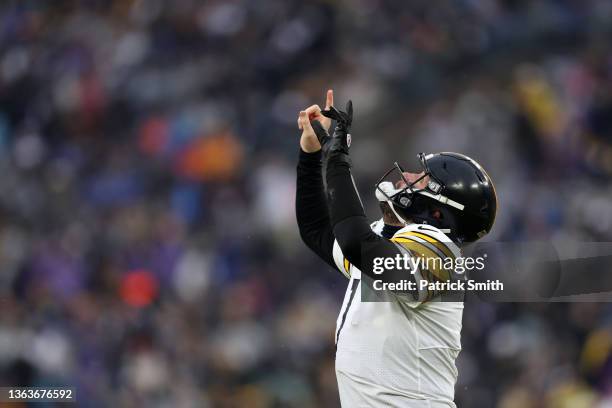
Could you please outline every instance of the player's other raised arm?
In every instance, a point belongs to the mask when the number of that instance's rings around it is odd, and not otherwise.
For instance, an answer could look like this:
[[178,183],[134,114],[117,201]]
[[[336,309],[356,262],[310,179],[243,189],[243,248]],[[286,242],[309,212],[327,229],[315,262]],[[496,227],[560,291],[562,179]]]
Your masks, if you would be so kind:
[[[321,110],[318,105],[313,105],[305,110],[300,112],[298,118],[298,126],[301,131],[299,161],[297,167],[296,200],[296,217],[301,238],[308,247],[332,267],[336,267],[333,257],[333,247],[335,239],[330,221],[325,195],[322,174],[322,153],[319,138],[327,137],[327,131],[332,121],[321,114]],[[326,109],[333,105],[333,91],[329,90],[327,94]]]

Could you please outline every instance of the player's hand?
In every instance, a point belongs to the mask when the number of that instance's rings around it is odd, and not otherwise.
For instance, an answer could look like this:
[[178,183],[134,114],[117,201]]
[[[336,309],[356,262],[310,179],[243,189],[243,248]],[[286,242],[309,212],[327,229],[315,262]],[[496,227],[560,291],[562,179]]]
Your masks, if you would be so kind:
[[[319,105],[312,105],[305,110],[300,112],[298,118],[298,126],[302,133],[300,143],[302,150],[308,153],[312,153],[320,150],[322,145],[325,145],[329,139],[328,131],[331,125],[331,119],[322,114]],[[333,105],[333,90],[327,90],[325,110],[330,109]]]
[[332,106],[328,109],[320,113],[328,118],[336,120],[336,126],[333,135],[329,144],[329,149],[324,149],[324,154],[332,154],[337,153],[348,156],[351,141],[350,128],[352,124],[353,110],[352,101],[349,100],[346,106],[346,111],[341,111]]

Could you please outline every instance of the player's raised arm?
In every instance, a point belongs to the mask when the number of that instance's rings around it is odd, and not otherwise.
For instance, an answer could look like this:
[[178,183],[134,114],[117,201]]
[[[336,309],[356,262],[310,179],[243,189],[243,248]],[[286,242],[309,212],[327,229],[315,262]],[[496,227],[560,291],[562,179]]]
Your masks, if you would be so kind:
[[[300,112],[298,118],[298,126],[301,131],[299,160],[297,168],[296,203],[296,217],[301,238],[307,246],[332,267],[336,267],[333,257],[334,236],[330,222],[322,178],[321,145],[319,141],[329,137],[327,131],[331,124],[331,120],[321,114],[321,108],[317,105],[313,105],[305,110]],[[333,90],[328,90],[326,101],[326,110],[333,106]]]
[[378,256],[385,257],[393,257],[397,254],[402,254],[399,248],[392,243],[376,234],[372,231],[365,215],[364,210],[350,171],[351,167],[349,148],[351,142],[350,129],[352,122],[352,102],[348,102],[346,112],[338,111],[333,106],[321,113],[330,118],[335,119],[337,124],[332,137],[324,142],[323,150],[326,157],[327,201],[333,233],[344,255],[350,263],[354,265],[367,275],[372,274],[371,268],[366,265],[362,265],[362,251],[365,245]]

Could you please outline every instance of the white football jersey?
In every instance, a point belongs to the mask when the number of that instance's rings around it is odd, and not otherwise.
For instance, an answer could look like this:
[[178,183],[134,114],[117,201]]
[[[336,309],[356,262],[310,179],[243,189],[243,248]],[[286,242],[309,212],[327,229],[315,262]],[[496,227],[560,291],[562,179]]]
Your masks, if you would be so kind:
[[[431,292],[419,293],[418,300],[391,294],[389,302],[362,302],[361,271],[346,260],[336,241],[333,252],[335,264],[350,280],[336,325],[336,371],[342,407],[454,407],[454,389],[458,373],[455,365],[455,361],[461,349],[460,335],[462,324],[463,302],[438,302]],[[443,252],[456,258],[461,256],[459,248],[441,231],[429,225],[412,224],[398,231],[391,240],[412,253],[423,250]],[[384,224],[381,219],[372,224],[373,231],[380,235]],[[417,270],[417,280],[424,277]]]

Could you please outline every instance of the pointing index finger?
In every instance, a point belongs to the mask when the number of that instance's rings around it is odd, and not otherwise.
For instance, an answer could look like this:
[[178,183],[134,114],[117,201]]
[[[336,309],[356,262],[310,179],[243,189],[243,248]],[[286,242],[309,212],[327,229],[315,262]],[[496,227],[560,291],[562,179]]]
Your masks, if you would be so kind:
[[333,91],[334,90],[331,89],[327,90],[326,98],[326,102],[325,109],[328,110],[332,105],[333,107]]

